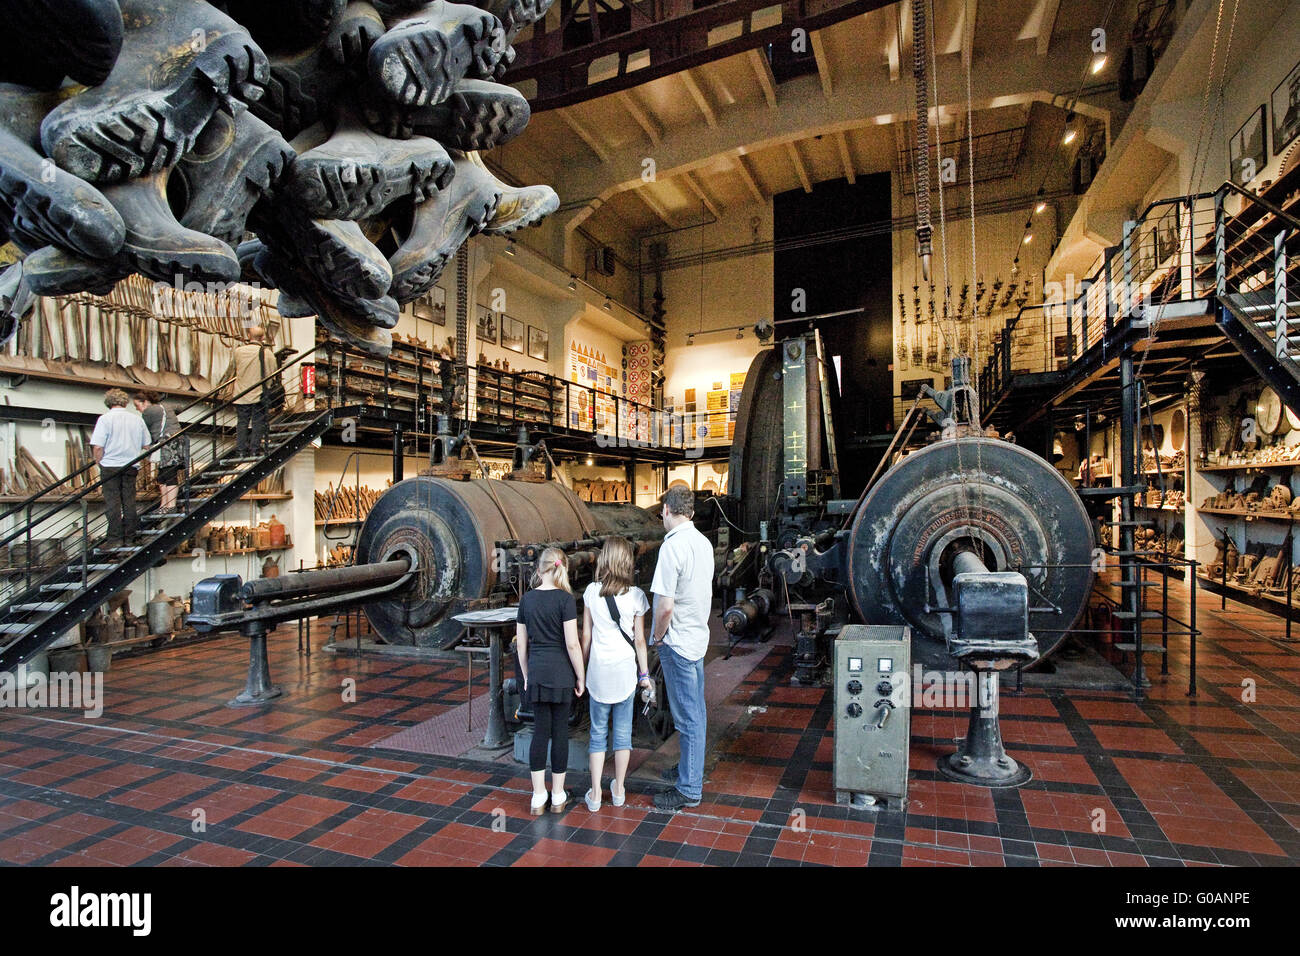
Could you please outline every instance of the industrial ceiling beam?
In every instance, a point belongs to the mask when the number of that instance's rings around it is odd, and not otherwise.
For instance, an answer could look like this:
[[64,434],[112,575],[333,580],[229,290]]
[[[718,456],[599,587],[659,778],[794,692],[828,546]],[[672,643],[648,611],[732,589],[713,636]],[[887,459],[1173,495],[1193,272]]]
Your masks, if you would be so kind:
[[711,128],[717,128],[718,123],[716,114],[712,106],[696,81],[689,71],[684,71],[680,75],[682,81],[691,97],[703,115],[707,124]]
[[1039,23],[1037,40],[1037,52],[1039,56],[1045,56],[1048,52],[1059,10],[1060,0],[1039,0]]
[[646,134],[652,144],[657,146],[663,138],[664,133],[663,129],[641,104],[637,100],[633,92],[624,90],[617,94],[618,100]]
[[812,183],[807,169],[794,141],[787,141],[784,145],[806,194],[812,192]]
[[766,197],[751,171],[743,154],[736,154],[735,159],[736,167],[743,181],[757,202],[766,203]]
[[[510,71],[511,83],[534,80],[538,89],[531,101],[533,112],[562,107],[619,91],[715,61],[780,42],[789,43],[792,29],[800,28],[810,33],[889,5],[894,0],[796,0],[784,5],[781,22],[757,30],[755,14],[772,8],[772,0],[720,0],[695,10],[692,3],[663,3],[642,7],[628,4],[635,12],[630,24],[618,33],[596,0],[577,0],[564,15],[566,24],[579,12],[587,12],[602,29],[590,42],[573,44],[569,30],[534,25],[529,40],[519,39],[514,43],[517,58]],[[591,83],[591,67],[597,60],[610,61],[618,63],[613,75]],[[710,45],[708,39],[710,31],[728,28],[739,22],[744,28],[730,39]]]
[[977,0],[964,0],[963,13],[963,27],[961,43],[961,61],[964,68],[969,69],[972,63],[976,21],[977,17]]
[[712,216],[716,219],[721,219],[721,213],[717,204],[710,198],[691,172],[687,172],[682,177],[690,191],[696,196]]
[[843,166],[846,179],[851,184],[855,183],[856,179],[856,173],[848,141],[846,132],[841,130],[836,133],[836,137],[841,160]]
[[561,110],[558,114],[563,122],[575,133],[597,157],[602,164],[607,162],[609,158],[609,152],[596,138],[593,134],[566,110]]
[[643,187],[633,191],[652,212],[668,226],[674,226],[675,224],[666,208],[656,199],[650,194],[647,188]]
[[759,50],[750,50],[747,55],[756,75],[765,98],[769,107],[775,109],[777,105],[776,82],[770,63],[765,53]]
[[824,96],[829,98],[833,92],[833,80],[830,63],[820,31],[811,34],[812,47]]

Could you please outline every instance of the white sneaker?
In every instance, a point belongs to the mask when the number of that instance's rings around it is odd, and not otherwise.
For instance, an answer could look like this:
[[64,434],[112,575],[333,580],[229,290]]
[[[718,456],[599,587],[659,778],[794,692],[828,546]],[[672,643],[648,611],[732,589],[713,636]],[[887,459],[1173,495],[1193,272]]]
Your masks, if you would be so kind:
[[611,799],[613,807],[620,807],[624,806],[626,799],[626,788],[624,784],[622,795],[614,793],[614,781],[611,781]]
[[594,813],[599,811],[601,804],[600,796],[598,792],[593,800],[593,790],[589,789],[586,793],[584,799],[587,807],[589,811]]

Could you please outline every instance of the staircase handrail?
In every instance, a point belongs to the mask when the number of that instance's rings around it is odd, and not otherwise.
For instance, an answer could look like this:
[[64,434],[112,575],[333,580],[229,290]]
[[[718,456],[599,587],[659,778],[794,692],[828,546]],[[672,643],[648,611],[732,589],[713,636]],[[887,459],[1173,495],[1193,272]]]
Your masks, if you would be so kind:
[[[134,466],[165,446],[196,433],[204,420],[230,408],[241,398],[260,388],[275,376],[282,374],[316,352],[325,343],[319,343],[296,354],[290,362],[268,373],[252,385],[220,404],[211,407],[203,417],[187,424],[174,434],[159,442],[148,446],[122,468]],[[57,482],[13,505],[0,514],[0,520],[16,516],[74,478],[98,466],[98,462],[91,462]],[[39,516],[29,517],[25,523],[27,527],[41,522],[85,497],[90,492],[101,487],[105,480],[102,476],[96,480],[83,486],[74,494],[59,497]],[[215,388],[183,408],[178,414],[188,411],[222,390],[232,379],[228,379]],[[0,539],[0,547],[8,544],[27,533],[22,522]]]
[[1224,182],[1221,188],[1235,192],[1265,209],[1279,219],[1289,224],[1292,229],[1300,230],[1300,220],[1273,203],[1229,180]]

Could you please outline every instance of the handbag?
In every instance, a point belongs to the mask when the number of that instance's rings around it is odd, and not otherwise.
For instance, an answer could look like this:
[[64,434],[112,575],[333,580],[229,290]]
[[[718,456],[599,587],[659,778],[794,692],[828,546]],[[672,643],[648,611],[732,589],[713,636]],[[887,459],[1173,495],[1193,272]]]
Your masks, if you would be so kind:
[[285,405],[287,397],[281,377],[278,371],[279,367],[277,362],[277,373],[268,380],[265,359],[266,347],[262,346],[259,350],[259,366],[263,380],[260,405],[268,415],[279,412]]

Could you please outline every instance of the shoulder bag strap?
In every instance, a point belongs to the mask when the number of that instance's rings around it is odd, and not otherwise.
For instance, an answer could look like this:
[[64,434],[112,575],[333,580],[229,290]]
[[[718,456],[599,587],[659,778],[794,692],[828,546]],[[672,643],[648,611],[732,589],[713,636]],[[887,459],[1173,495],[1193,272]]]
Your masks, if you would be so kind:
[[635,649],[634,639],[620,626],[621,614],[618,608],[615,597],[611,595],[605,595],[604,597],[608,611],[614,624],[624,639]]

